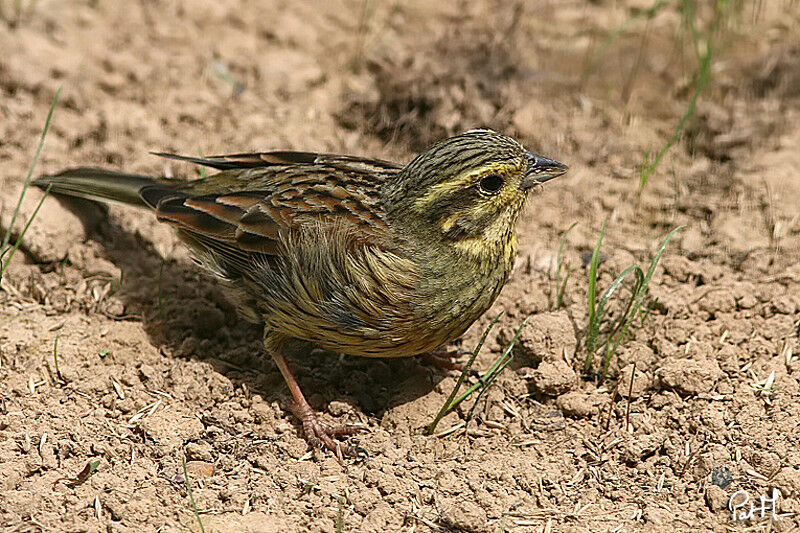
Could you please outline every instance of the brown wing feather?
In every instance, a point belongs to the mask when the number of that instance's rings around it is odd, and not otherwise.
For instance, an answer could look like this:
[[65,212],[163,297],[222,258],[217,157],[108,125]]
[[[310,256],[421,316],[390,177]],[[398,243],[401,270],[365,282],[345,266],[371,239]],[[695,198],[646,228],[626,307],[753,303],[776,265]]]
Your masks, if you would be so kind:
[[242,169],[276,166],[311,165],[334,161],[339,161],[353,163],[361,163],[387,170],[398,169],[402,166],[392,162],[382,160],[350,156],[309,152],[287,151],[243,153],[202,157],[186,156],[164,152],[152,152],[152,154],[164,158],[188,162],[221,170]]
[[158,220],[173,224],[202,242],[204,248],[224,258],[233,258],[238,266],[242,266],[242,257],[251,254],[278,256],[281,252],[281,244],[288,232],[316,225],[323,233],[326,227],[341,229],[352,226],[355,241],[374,244],[382,248],[388,246],[391,241],[388,227],[380,214],[356,195],[341,199],[328,193],[324,188],[310,187],[301,194],[292,189],[284,189],[273,192],[265,191],[250,191],[216,195],[167,195],[154,206]]
[[263,200],[246,209],[225,203],[225,195],[213,196],[206,195],[201,197],[191,197],[187,196],[166,199],[156,206],[156,215],[160,221],[169,222],[188,232],[206,237],[203,241],[208,244],[218,241],[230,247],[238,248],[245,252],[277,254],[281,229],[289,229],[285,225],[280,223],[277,217],[269,211]]

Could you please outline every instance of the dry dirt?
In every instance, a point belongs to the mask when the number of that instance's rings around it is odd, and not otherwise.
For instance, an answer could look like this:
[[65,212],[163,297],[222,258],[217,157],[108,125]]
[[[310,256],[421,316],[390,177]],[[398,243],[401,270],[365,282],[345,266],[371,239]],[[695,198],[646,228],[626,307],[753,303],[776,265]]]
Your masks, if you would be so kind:
[[[1,284],[0,303],[0,528],[4,531],[198,531],[181,464],[186,458],[195,501],[207,532],[339,531],[789,531],[800,527],[800,157],[800,6],[787,1],[737,3],[718,36],[711,83],[699,100],[696,117],[637,199],[638,171],[645,152],[664,145],[691,98],[696,61],[676,6],[665,7],[651,20],[638,16],[651,2],[509,2],[235,1],[0,1],[0,198],[5,229],[55,91],[63,88],[38,170],[49,173],[73,165],[99,165],[141,172],[196,176],[197,169],[151,157],[150,149],[202,154],[275,149],[331,151],[405,161],[431,141],[475,126],[489,126],[515,136],[533,150],[571,164],[571,171],[531,200],[521,223],[518,267],[497,303],[461,340],[471,350],[492,315],[506,311],[476,364],[485,369],[523,318],[532,313],[511,366],[481,400],[465,434],[464,411],[448,415],[438,427],[447,435],[423,434],[456,379],[417,360],[375,361],[317,353],[293,361],[303,387],[327,420],[364,423],[370,430],[351,439],[370,453],[367,459],[338,461],[331,453],[310,453],[295,421],[283,408],[287,394],[278,370],[259,350],[259,331],[240,322],[218,288],[194,268],[173,234],[141,211],[48,199]],[[646,264],[666,232],[683,224],[652,280],[653,311],[623,344],[606,383],[584,376],[587,270],[583,263],[608,218],[600,287],[630,264]],[[754,499],[778,489],[778,520],[756,514],[748,521],[735,523],[726,507],[732,494],[743,489]],[[570,272],[563,309],[554,309],[552,272],[560,237],[574,221],[564,252]],[[22,211],[26,219],[40,196],[31,190]],[[74,479],[93,460],[100,463],[89,479]],[[707,1],[696,16],[708,22]]]

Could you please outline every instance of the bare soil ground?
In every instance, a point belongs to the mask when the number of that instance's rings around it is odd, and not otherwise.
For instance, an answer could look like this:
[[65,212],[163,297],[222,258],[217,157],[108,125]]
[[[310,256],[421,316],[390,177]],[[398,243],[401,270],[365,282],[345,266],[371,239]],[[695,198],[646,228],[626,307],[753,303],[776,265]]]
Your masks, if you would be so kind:
[[[259,350],[259,331],[240,322],[216,285],[195,269],[173,234],[141,211],[48,199],[0,286],[0,529],[7,531],[198,531],[181,466],[185,457],[205,531],[510,531],[788,531],[800,528],[800,95],[800,7],[784,1],[735,4],[717,36],[711,82],[699,100],[697,114],[638,198],[637,189],[643,154],[663,147],[691,99],[697,62],[676,4],[642,17],[650,2],[489,2],[247,1],[26,1],[18,18],[12,1],[3,0],[0,27],[0,234],[6,228],[55,90],[63,87],[38,171],[53,172],[67,166],[98,165],[140,172],[195,176],[197,169],[152,157],[150,149],[202,154],[289,148],[359,154],[406,161],[434,139],[484,125],[515,136],[531,149],[571,164],[570,173],[531,199],[520,227],[520,254],[514,275],[493,309],[462,338],[470,350],[493,315],[506,312],[476,364],[485,369],[524,317],[532,313],[511,366],[477,405],[476,416],[464,430],[465,412],[452,413],[438,426],[446,435],[423,434],[456,379],[415,360],[373,361],[316,352],[293,361],[303,386],[328,421],[364,423],[370,430],[352,438],[369,452],[367,460],[339,462],[331,453],[310,453],[295,421],[282,407],[287,395],[278,370]],[[583,375],[587,280],[586,257],[608,218],[600,287],[630,264],[646,264],[666,232],[681,224],[651,283],[653,313],[630,333],[604,384]],[[741,489],[755,499],[779,492],[779,521],[767,516],[734,523],[726,504]],[[575,221],[565,247],[570,273],[562,309],[553,308],[553,266],[561,235]],[[100,463],[83,483],[69,482],[92,460]],[[22,212],[29,217],[39,195],[30,190]],[[711,18],[703,2],[696,15],[703,28]],[[59,378],[53,354],[57,339]]]

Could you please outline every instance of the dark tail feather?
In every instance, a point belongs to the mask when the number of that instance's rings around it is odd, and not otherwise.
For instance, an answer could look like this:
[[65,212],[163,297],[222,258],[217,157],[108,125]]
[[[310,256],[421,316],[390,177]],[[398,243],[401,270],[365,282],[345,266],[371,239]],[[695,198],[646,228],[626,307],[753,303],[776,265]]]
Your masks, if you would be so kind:
[[50,188],[51,192],[95,200],[113,201],[141,207],[149,207],[154,208],[158,201],[164,198],[179,195],[177,191],[155,179],[145,176],[124,173],[103,169],[86,167],[65,170],[57,174],[44,176],[34,180],[33,184],[42,189]]

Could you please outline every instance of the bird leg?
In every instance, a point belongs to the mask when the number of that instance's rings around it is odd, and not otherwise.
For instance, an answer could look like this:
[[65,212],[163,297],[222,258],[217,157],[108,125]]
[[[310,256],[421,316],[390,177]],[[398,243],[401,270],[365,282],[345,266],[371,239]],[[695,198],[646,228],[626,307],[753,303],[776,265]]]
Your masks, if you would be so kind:
[[464,365],[461,363],[455,360],[457,358],[470,353],[470,352],[460,348],[449,350],[443,346],[432,351],[421,355],[422,359],[432,365],[445,370],[459,371],[459,372],[464,370]]
[[347,456],[353,456],[357,454],[357,449],[337,441],[332,437],[349,435],[356,432],[358,428],[344,425],[334,426],[321,422],[305,398],[299,384],[291,370],[285,357],[279,350],[269,350],[285,381],[295,402],[288,408],[301,422],[306,440],[314,447],[324,447],[338,454],[343,454]]

